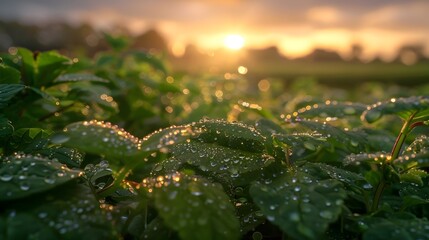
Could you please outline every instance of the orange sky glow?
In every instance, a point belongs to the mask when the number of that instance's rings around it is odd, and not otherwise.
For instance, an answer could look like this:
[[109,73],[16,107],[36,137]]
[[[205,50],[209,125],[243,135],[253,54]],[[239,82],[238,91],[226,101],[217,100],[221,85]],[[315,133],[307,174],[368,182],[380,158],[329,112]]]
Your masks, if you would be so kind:
[[289,57],[298,57],[309,53],[315,48],[323,48],[337,51],[346,58],[350,52],[350,46],[357,42],[364,47],[363,58],[370,59],[378,55],[387,60],[393,58],[398,47],[405,44],[421,44],[427,47],[425,52],[429,55],[429,1],[417,0],[381,0],[377,1],[365,0],[361,1],[307,0],[298,2],[289,0],[224,0],[220,1],[208,0],[168,0],[153,2],[133,0],[114,1],[110,0],[95,0],[91,1],[77,0],[68,2],[49,0],[24,0],[20,1],[4,0],[5,3],[0,11],[0,16],[6,19],[17,19],[29,22],[43,22],[62,19],[71,23],[88,22],[102,29],[108,29],[118,24],[123,24],[136,35],[152,28],[158,29],[167,40],[173,53],[177,55],[183,54],[186,45],[192,43],[204,50],[209,51],[225,47],[225,39],[228,35],[235,34],[243,38],[245,48],[263,48],[276,45],[281,53]]

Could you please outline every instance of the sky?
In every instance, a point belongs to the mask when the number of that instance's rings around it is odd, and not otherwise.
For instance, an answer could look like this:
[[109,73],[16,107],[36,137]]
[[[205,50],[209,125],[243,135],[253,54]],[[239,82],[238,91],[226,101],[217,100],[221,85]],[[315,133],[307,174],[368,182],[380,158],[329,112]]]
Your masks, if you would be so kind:
[[59,21],[65,21],[75,24],[88,21],[97,27],[105,29],[118,24],[126,25],[133,33],[138,34],[152,28],[158,29],[176,53],[182,52],[186,44],[191,43],[205,50],[215,49],[223,46],[225,37],[230,34],[237,34],[243,36],[245,48],[261,48],[276,45],[283,54],[294,58],[307,54],[315,47],[335,50],[345,56],[349,53],[351,44],[360,43],[364,48],[364,57],[369,58],[379,55],[385,59],[393,58],[398,47],[404,44],[424,44],[429,55],[429,1],[425,0],[303,0],[296,1],[285,0],[119,0],[2,0],[0,11],[0,18],[10,20],[19,20],[32,23]]

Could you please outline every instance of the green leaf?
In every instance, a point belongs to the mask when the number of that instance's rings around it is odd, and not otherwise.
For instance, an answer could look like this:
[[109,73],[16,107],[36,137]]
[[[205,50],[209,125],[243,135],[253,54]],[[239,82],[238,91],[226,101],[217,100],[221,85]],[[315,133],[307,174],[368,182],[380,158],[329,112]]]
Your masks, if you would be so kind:
[[270,120],[264,118],[259,120],[258,120],[255,125],[255,128],[259,131],[265,136],[270,136],[273,134],[287,134],[287,132],[280,126],[274,122]]
[[405,195],[407,196],[403,196],[403,207],[401,208],[405,209],[414,206],[425,204],[429,204],[429,200],[421,198],[421,197],[414,195]]
[[43,52],[38,55],[36,62],[37,68],[37,72],[34,84],[39,87],[44,86],[48,86],[52,85],[54,80],[68,68],[71,66],[72,62],[70,59],[60,54],[55,51],[50,51],[46,52]]
[[35,81],[36,75],[36,71],[37,67],[35,59],[35,55],[29,50],[24,48],[18,48],[18,53],[21,57],[21,70],[22,78],[25,84],[29,86],[33,86]]
[[69,167],[72,168],[79,168],[81,164],[83,161],[84,155],[79,152],[75,149],[73,149],[62,147],[53,147],[44,149],[36,152],[51,159],[57,159],[60,163],[65,164]]
[[398,158],[394,160],[393,161],[394,165],[400,167],[404,169],[418,168],[429,167],[429,150],[425,150],[416,154],[411,152],[402,155]]
[[355,185],[359,183],[365,182],[365,178],[361,175],[357,173],[353,172],[347,170],[332,166],[322,163],[308,163],[304,166],[309,167],[307,166],[315,167],[328,175],[333,179],[337,180],[345,184],[350,185]]
[[[349,116],[361,116],[362,112],[366,110],[367,106],[363,104],[357,103],[345,102],[327,101],[324,103],[319,103],[321,104],[316,103],[300,108],[296,112],[293,116],[297,119],[305,119],[320,118],[324,119],[328,118],[332,119],[337,118],[343,118]],[[292,119],[292,116],[285,118],[288,120]]]
[[346,157],[343,162],[344,165],[359,165],[363,163],[370,163],[381,164],[387,160],[391,158],[389,153],[381,152],[377,152],[375,153],[367,153],[353,154],[353,153],[347,156]]
[[121,51],[125,49],[129,46],[130,42],[130,39],[127,38],[122,36],[115,36],[105,33],[103,34],[105,39],[113,50],[117,51]]
[[428,151],[429,151],[429,137],[425,135],[421,135],[417,137],[416,137],[412,143],[404,150],[403,154],[417,154],[421,152]]
[[52,139],[52,143],[61,144],[68,147],[77,149],[84,152],[106,156],[107,159],[121,159],[124,157],[137,155],[140,151],[140,140],[117,126],[107,122],[92,120],[93,121],[76,122],[67,126],[62,133],[56,134]]
[[[220,179],[225,180],[227,179],[235,183],[236,185],[247,184],[251,181],[256,180],[255,177],[262,171],[260,170],[274,162],[274,158],[268,154],[248,152],[243,150],[230,148],[215,144],[216,143],[203,143],[196,141],[192,141],[190,142],[180,143],[173,146],[172,145],[171,152],[174,157],[161,163],[168,172],[179,170],[181,165],[185,163],[198,167],[201,171],[206,172],[211,176]],[[255,172],[255,174],[251,174],[251,172]]]
[[25,86],[20,84],[0,84],[0,109],[7,107],[7,106],[9,102],[14,96],[25,88]]
[[150,134],[143,138],[141,142],[141,148],[145,151],[154,151],[188,140],[192,137],[199,135],[198,129],[194,129],[191,125],[182,125],[180,126],[172,126],[168,128],[161,129]]
[[361,116],[362,120],[366,120],[367,122],[371,123],[376,121],[385,115],[393,114],[398,116],[405,120],[409,118],[413,114],[418,113],[414,116],[414,120],[423,119],[427,120],[429,116],[429,96],[413,96],[406,98],[393,98],[387,101],[378,103],[368,107],[368,108]]
[[360,152],[364,150],[367,144],[366,136],[361,132],[351,131],[347,131],[329,124],[313,121],[306,121],[302,120],[297,122],[306,128],[313,130],[313,135],[318,135],[322,138],[326,138],[329,143],[334,145],[335,147],[347,149],[348,151],[355,152]]
[[422,178],[429,176],[429,175],[426,171],[418,169],[411,169],[406,172],[400,175],[400,178],[402,182],[408,182],[418,184],[419,186],[423,186],[424,184]]
[[163,62],[159,59],[153,55],[145,52],[133,52],[132,55],[136,60],[150,64],[153,68],[165,74],[167,74],[167,70]]
[[14,129],[14,128],[11,124],[11,123],[8,119],[1,116],[0,117],[0,144],[4,143],[6,141],[13,135]]
[[392,216],[388,218],[380,218],[374,217],[363,222],[368,226],[368,230],[363,233],[363,240],[380,240],[384,239],[397,240],[408,240],[423,239],[427,239],[429,235],[429,223],[426,219],[422,219],[414,218],[406,219],[405,220],[403,216],[396,218]]
[[236,218],[234,208],[229,201],[229,199],[219,184],[210,182],[204,178],[188,176],[179,173],[168,175],[143,180],[142,185],[152,199],[159,214],[162,218],[166,225],[178,232],[181,239],[239,239],[240,236],[238,219]]
[[[149,223],[143,233],[140,237],[140,239],[162,240],[171,239],[178,239],[177,234],[172,230],[167,227],[164,222],[160,217],[157,217]],[[135,227],[142,229],[142,224],[138,226]]]
[[282,229],[286,234],[294,239],[321,239],[330,224],[336,221],[340,214],[344,205],[344,200],[346,197],[346,193],[339,181],[330,179],[326,180],[318,180],[313,177],[302,172],[291,172],[269,184],[258,183],[251,186],[250,193],[254,201],[265,215],[268,220]]
[[24,199],[20,201],[16,201],[8,205],[2,205],[2,210],[0,213],[0,237],[5,240],[26,239],[39,239],[50,240],[63,239],[67,240],[80,239],[95,239],[99,240],[110,239],[118,239],[106,214],[100,211],[100,207],[98,202],[89,188],[83,185],[68,185],[68,186],[31,199]]
[[216,143],[223,146],[242,150],[252,152],[259,153],[264,151],[266,142],[266,138],[259,133],[254,127],[241,123],[237,122],[229,122],[222,120],[211,120],[205,119],[191,125],[199,130],[200,134],[199,134],[198,138],[207,143]]
[[16,84],[20,83],[21,75],[19,71],[14,68],[0,64],[0,73],[1,79],[0,77],[0,82],[6,84]]
[[26,197],[33,194],[43,192],[56,187],[79,177],[82,172],[79,170],[72,170],[57,161],[41,157],[29,155],[14,155],[3,160],[0,165],[0,180],[1,184],[0,191],[0,201],[14,200]]
[[58,83],[77,82],[85,81],[96,82],[100,82],[105,83],[109,81],[105,79],[92,74],[78,73],[72,73],[70,74],[65,74],[61,75],[53,81],[55,82],[53,83]]

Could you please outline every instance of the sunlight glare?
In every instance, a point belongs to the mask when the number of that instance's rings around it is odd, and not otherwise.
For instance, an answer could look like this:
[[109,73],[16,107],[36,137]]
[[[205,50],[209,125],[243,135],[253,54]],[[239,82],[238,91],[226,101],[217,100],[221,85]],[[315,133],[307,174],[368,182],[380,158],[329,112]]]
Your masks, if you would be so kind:
[[235,34],[230,34],[225,37],[224,42],[225,47],[229,48],[227,49],[237,50],[241,49],[244,45],[244,39],[241,35]]

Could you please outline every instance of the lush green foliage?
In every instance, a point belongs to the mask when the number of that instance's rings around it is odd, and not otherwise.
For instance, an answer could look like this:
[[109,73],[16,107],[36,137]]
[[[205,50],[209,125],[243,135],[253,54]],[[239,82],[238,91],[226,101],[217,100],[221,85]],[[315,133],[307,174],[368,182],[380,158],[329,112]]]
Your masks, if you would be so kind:
[[[233,74],[227,77],[207,77],[171,76],[163,62],[155,56],[142,52],[127,52],[125,40],[107,36],[115,50],[99,54],[93,61],[70,59],[55,52],[32,53],[24,48],[1,56],[0,75],[0,239],[263,239],[429,239],[429,174],[429,143],[427,127],[429,120],[429,96],[406,96],[410,90],[401,89],[402,97],[392,98],[378,85],[365,86],[358,90],[366,97],[364,103],[328,100],[329,94],[346,98],[342,90],[324,91],[323,87],[311,82],[304,86],[298,83],[291,87],[295,95],[285,93],[272,81],[272,91],[247,91],[245,79]],[[373,104],[367,102],[384,95],[389,100]],[[301,92],[308,87],[312,98]],[[256,97],[260,105],[251,103]]]

